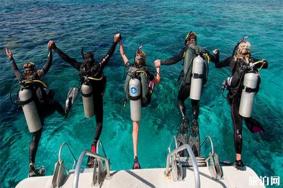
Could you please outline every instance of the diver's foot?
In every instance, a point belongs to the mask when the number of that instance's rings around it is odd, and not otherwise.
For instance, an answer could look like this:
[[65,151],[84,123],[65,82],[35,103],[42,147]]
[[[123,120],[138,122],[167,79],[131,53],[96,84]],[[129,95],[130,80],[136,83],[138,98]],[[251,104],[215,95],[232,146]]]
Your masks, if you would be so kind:
[[41,167],[37,169],[35,168],[33,164],[30,164],[29,175],[29,177],[44,176],[45,174],[45,169],[42,167]]
[[188,126],[189,122],[188,124],[188,119],[184,117],[183,117],[181,122],[180,129],[180,134],[187,134],[188,132]]
[[137,157],[134,158],[134,163],[132,168],[135,169],[141,169],[141,166],[140,165]]
[[191,147],[195,156],[199,156],[200,155],[200,151],[199,134],[199,129],[198,122],[195,118],[192,122],[190,133],[189,142],[189,144]]
[[87,163],[87,167],[90,168],[94,168],[95,164],[94,159],[93,157],[88,157]]
[[193,119],[191,128],[191,132],[192,136],[196,137],[199,136],[199,128],[198,121],[194,119]]
[[234,165],[236,169],[243,171],[247,169],[246,168],[242,160],[235,160],[235,161]]
[[178,134],[176,138],[178,146],[178,147],[185,144],[189,144],[189,136],[186,132],[186,134]]
[[[89,156],[87,162],[87,167],[90,168],[94,168],[95,164],[94,158]],[[96,154],[97,150],[96,149],[96,144],[92,144],[91,147],[91,152],[95,154]]]

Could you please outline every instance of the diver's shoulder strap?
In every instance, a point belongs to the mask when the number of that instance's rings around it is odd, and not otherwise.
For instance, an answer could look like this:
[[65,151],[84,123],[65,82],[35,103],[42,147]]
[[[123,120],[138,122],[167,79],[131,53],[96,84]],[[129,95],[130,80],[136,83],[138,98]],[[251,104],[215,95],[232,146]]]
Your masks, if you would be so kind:
[[47,84],[40,80],[23,80],[19,83],[25,87],[30,85],[35,84],[39,86],[39,87],[46,88],[48,87]]

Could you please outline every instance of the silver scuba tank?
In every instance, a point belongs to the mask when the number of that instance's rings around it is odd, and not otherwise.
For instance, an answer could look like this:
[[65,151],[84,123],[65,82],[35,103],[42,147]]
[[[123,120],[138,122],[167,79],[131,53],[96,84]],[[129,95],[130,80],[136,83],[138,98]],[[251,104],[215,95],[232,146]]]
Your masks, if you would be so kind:
[[35,132],[41,129],[42,127],[41,123],[36,106],[35,102],[32,99],[32,92],[31,90],[26,88],[22,88],[19,92],[19,99],[22,106],[22,107],[27,124],[30,133],[31,133]]
[[136,122],[140,121],[141,117],[141,84],[139,79],[135,78],[131,78],[129,82],[129,92],[130,106],[131,116],[131,120]]
[[244,117],[251,117],[252,110],[253,104],[253,100],[256,93],[256,91],[255,91],[257,87],[259,75],[258,73],[246,73],[244,77],[244,84],[243,82],[244,87],[242,91],[241,97],[239,110],[239,114]]
[[94,115],[94,111],[93,94],[93,90],[92,86],[86,84],[82,84],[81,87],[82,98],[83,102],[84,112],[85,116],[89,118],[93,116]]
[[190,98],[194,100],[200,100],[202,87],[202,82],[204,75],[204,62],[203,58],[199,55],[198,56],[194,58],[193,62],[192,73],[191,81],[190,94]]

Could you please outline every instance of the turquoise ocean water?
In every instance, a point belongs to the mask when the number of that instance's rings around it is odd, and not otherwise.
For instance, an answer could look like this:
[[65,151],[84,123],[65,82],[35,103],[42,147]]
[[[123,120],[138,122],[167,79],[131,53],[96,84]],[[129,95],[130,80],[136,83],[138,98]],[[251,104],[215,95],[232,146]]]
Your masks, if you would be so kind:
[[[56,0],[52,1],[34,0],[5,0],[0,2],[0,49],[7,47],[12,49],[19,68],[26,60],[32,60],[39,67],[43,65],[47,57],[47,43],[49,39],[54,39],[59,47],[76,59],[81,60],[80,51],[81,47],[94,51],[97,58],[101,58],[109,48],[115,32],[121,32],[124,40],[126,52],[131,60],[138,45],[143,44],[147,55],[147,62],[153,67],[152,61],[157,58],[165,59],[176,53],[182,48],[185,35],[192,30],[197,32],[199,44],[211,50],[219,47],[222,59],[230,55],[235,44],[243,35],[248,35],[252,45],[252,50],[255,57],[267,59],[270,64],[269,69],[261,71],[262,80],[261,89],[256,98],[253,115],[257,119],[264,125],[265,130],[263,134],[251,134],[244,125],[243,134],[243,161],[261,176],[281,176],[281,182],[283,177],[283,102],[282,98],[283,78],[282,50],[283,42],[283,4],[282,0],[234,1],[230,0],[176,1],[147,0],[143,1],[88,1]],[[167,148],[178,129],[180,122],[178,110],[176,106],[178,89],[177,78],[182,67],[181,62],[172,66],[164,66],[161,71],[162,81],[154,92],[151,105],[142,111],[139,142],[139,159],[143,168],[164,167]],[[15,93],[19,87],[4,54],[1,49],[0,57],[0,187],[13,187],[21,180],[27,177],[29,143],[30,137],[23,114],[10,101],[10,92]],[[124,92],[123,94],[124,68],[117,49],[105,71],[108,81],[104,101],[104,124],[101,140],[111,161],[111,169],[128,169],[133,165],[131,133],[132,127],[130,119],[129,106],[123,107]],[[57,112],[46,119],[37,157],[37,164],[46,166],[47,174],[52,173],[60,144],[67,141],[74,149],[77,157],[83,149],[89,149],[95,130],[95,119],[84,119],[81,96],[74,105],[70,116],[65,120]],[[234,160],[233,132],[229,106],[221,93],[221,84],[231,71],[227,69],[215,69],[213,64],[210,64],[209,79],[202,96],[199,120],[201,139],[206,135],[211,135],[221,160]],[[69,87],[79,86],[78,72],[55,55],[50,72],[43,78],[56,93],[55,98],[63,103]],[[65,155],[67,166],[71,166],[72,160]],[[186,103],[189,115],[191,111],[189,99]]]

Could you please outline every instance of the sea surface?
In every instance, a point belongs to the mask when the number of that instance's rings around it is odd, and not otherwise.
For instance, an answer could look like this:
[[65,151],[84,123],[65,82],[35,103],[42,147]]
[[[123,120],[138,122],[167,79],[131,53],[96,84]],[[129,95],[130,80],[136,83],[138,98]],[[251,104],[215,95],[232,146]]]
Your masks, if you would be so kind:
[[[215,0],[192,1],[170,0],[119,1],[85,0],[1,0],[0,5],[0,160],[0,187],[7,188],[13,187],[28,175],[30,133],[27,128],[23,112],[10,101],[15,99],[19,86],[2,49],[6,46],[13,51],[17,64],[21,70],[24,62],[33,61],[39,69],[46,61],[48,52],[47,43],[50,39],[55,40],[58,47],[78,61],[82,61],[80,51],[82,47],[87,51],[94,51],[97,61],[106,54],[112,43],[114,34],[120,31],[122,35],[127,56],[133,61],[135,50],[142,44],[147,55],[147,63],[154,70],[153,61],[158,58],[165,59],[178,53],[184,45],[184,39],[188,31],[195,31],[198,35],[198,44],[211,51],[217,47],[221,50],[221,60],[231,55],[234,45],[244,36],[248,36],[251,43],[254,57],[268,59],[269,68],[261,71],[262,82],[254,104],[253,116],[264,125],[265,133],[253,134],[243,125],[243,159],[246,164],[255,170],[258,175],[264,177],[281,176],[281,187],[283,183],[283,106],[282,94],[283,82],[283,65],[282,60],[283,48],[283,0],[234,1],[230,0],[219,1]],[[161,67],[161,83],[155,88],[151,105],[143,109],[139,138],[139,158],[142,168],[164,167],[168,147],[180,124],[180,115],[176,105],[179,86],[177,80],[182,67],[182,62],[174,65]],[[132,139],[131,135],[132,129],[130,117],[129,104],[123,105],[124,97],[123,86],[125,78],[125,71],[118,46],[104,72],[107,77],[107,84],[104,100],[104,121],[101,141],[111,162],[111,169],[115,170],[132,168],[133,160]],[[84,117],[81,97],[79,95],[68,118],[64,119],[57,112],[46,118],[36,160],[37,166],[45,166],[47,175],[51,175],[58,156],[59,145],[65,142],[69,143],[77,157],[84,149],[89,149],[95,133],[95,118],[88,119]],[[221,160],[234,161],[235,156],[230,108],[221,90],[221,83],[230,73],[229,68],[217,69],[210,62],[209,69],[209,78],[202,95],[199,120],[201,140],[210,135],[214,141],[215,149]],[[64,104],[69,87],[79,87],[79,75],[77,71],[54,54],[54,62],[44,80],[56,93],[55,98]],[[72,159],[66,150],[63,155],[67,168],[72,167]],[[190,101],[186,100],[187,112],[191,120],[191,110]]]

